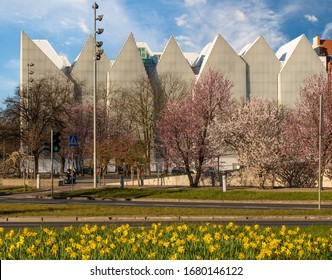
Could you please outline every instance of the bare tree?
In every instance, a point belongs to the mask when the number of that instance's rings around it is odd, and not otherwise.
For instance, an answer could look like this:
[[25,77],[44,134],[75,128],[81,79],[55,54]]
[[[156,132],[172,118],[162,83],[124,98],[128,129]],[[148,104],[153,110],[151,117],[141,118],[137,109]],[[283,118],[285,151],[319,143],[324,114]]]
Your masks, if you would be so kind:
[[176,100],[184,97],[187,93],[191,85],[187,82],[182,79],[177,73],[170,72],[160,75],[156,75],[151,78],[151,82],[155,93],[155,104],[157,115],[161,111],[165,104]]
[[28,97],[26,88],[21,89],[21,92],[17,90],[14,97],[7,98],[5,101],[7,107],[6,114],[10,117],[20,122],[19,138],[23,149],[34,158],[34,173],[36,177],[38,170],[38,159],[45,146],[45,142],[50,140],[50,130],[53,129],[61,130],[64,126],[61,116],[65,110],[65,105],[71,102],[73,93],[72,86],[69,81],[65,82],[54,77],[47,77],[36,81],[29,87],[29,95]]
[[20,129],[20,124],[19,119],[16,119],[11,116],[6,108],[2,108],[4,109],[0,109],[0,146],[2,147],[0,153],[2,155],[2,159],[5,160],[6,156],[11,153],[18,150],[20,147],[19,135]]
[[151,153],[154,134],[155,110],[155,103],[156,101],[154,92],[151,83],[149,79],[145,77],[140,77],[134,81],[134,85],[130,88],[122,90],[120,102],[123,104],[121,106],[124,117],[127,121],[128,130],[137,135],[137,140],[144,144],[144,162],[141,163],[146,165],[147,171],[149,174],[150,170]]

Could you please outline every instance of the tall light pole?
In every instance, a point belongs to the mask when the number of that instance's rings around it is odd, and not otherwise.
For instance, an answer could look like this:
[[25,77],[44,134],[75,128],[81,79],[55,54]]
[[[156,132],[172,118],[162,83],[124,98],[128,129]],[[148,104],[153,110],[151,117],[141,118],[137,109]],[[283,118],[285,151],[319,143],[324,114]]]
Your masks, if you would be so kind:
[[30,101],[28,100],[30,100],[29,91],[30,83],[34,82],[33,81],[33,80],[30,76],[34,74],[34,71],[30,70],[30,68],[34,66],[34,63],[31,63],[31,62],[27,64],[27,70],[28,68],[27,75],[28,73],[27,82],[27,106],[29,110]]
[[[30,83],[34,82],[33,81],[33,78],[31,77],[34,73],[35,72],[30,69],[34,66],[34,63],[30,62],[27,65],[27,75],[28,73],[27,80],[27,111],[26,109],[27,115],[27,125],[27,129],[30,129],[30,124],[29,126],[30,118],[30,98],[31,100],[29,93]],[[30,158],[29,156],[28,158],[28,176],[29,178],[30,164]],[[31,152],[31,151],[28,147],[28,154],[30,157]]]
[[103,42],[99,41],[97,43],[96,37],[97,33],[99,35],[103,33],[104,29],[100,28],[99,27],[97,31],[97,20],[100,21],[103,19],[103,15],[98,15],[98,18],[96,12],[96,11],[99,7],[97,3],[95,1],[92,7],[94,11],[94,54],[93,58],[94,62],[93,79],[93,109],[94,107],[93,114],[93,139],[94,145],[93,150],[93,160],[94,166],[93,170],[94,176],[93,174],[94,180],[94,188],[97,188],[97,150],[96,127],[96,119],[97,119],[96,115],[97,95],[96,90],[97,92],[97,61],[100,60],[103,50],[99,48],[102,46]]

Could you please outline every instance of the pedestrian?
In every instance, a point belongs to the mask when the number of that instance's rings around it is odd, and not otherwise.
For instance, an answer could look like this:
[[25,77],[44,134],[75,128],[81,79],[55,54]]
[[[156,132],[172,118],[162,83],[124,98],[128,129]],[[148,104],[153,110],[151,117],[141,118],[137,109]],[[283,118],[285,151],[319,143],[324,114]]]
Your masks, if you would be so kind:
[[72,180],[73,184],[76,184],[76,172],[74,168],[72,175]]
[[140,170],[140,176],[141,186],[145,185],[144,184],[144,170],[142,167]]
[[97,168],[96,173],[96,182],[99,183],[100,179],[100,170],[101,169]]
[[165,179],[167,176],[167,171],[168,170],[164,169],[161,175],[161,185],[165,185],[166,183],[165,184]]
[[120,189],[123,189],[124,187],[124,182],[125,170],[121,167],[122,168],[118,168],[118,172],[120,181]]
[[68,168],[66,174],[66,184],[70,184],[71,182],[71,169]]

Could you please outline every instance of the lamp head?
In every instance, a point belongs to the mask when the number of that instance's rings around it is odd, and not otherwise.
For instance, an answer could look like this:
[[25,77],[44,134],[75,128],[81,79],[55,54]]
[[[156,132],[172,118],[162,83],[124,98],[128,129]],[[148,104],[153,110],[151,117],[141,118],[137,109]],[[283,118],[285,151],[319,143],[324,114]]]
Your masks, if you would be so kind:
[[97,61],[101,59],[101,55],[104,53],[103,49],[98,49],[96,53],[95,54],[95,60]]
[[100,35],[101,34],[105,31],[104,30],[103,28],[97,28],[99,29],[95,32]]

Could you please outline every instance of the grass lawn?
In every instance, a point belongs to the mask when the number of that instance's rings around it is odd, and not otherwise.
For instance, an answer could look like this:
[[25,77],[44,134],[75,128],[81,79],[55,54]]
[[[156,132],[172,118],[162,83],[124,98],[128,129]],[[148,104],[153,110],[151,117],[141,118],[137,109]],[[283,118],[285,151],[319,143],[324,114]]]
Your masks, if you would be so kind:
[[16,193],[20,193],[28,191],[36,191],[36,188],[28,187],[19,186],[17,187],[1,187],[0,190],[0,196],[2,195],[6,195]]
[[23,203],[0,203],[0,216],[162,216],[166,215],[177,216],[190,216],[219,215],[226,215],[263,216],[288,216],[295,215],[312,216],[317,215],[328,216],[332,216],[332,209],[324,209],[318,210],[314,209],[302,210],[287,210],[279,209],[263,210],[241,209],[203,208],[198,209],[196,208],[185,208],[163,207],[136,207],[114,206],[77,205],[54,205]]
[[[316,215],[321,215],[328,216],[332,215],[332,209],[310,210],[281,210],[277,209],[265,210],[235,209],[200,208],[198,212],[197,208],[149,207],[133,207],[82,205],[54,205],[23,203],[0,203],[0,216],[129,216],[134,215],[138,216],[167,215],[182,216],[191,215],[195,216],[200,215],[223,215],[272,216],[305,215],[303,216]],[[62,192],[53,194],[55,198],[75,197],[79,197],[112,199],[123,198],[129,199],[134,198],[195,199],[208,200],[286,200],[306,200],[317,201],[318,197],[317,190],[309,191],[302,191],[298,189],[286,191],[272,190],[274,191],[244,190],[231,190],[224,193],[218,188],[203,188],[193,189],[187,188],[175,189],[132,189],[128,188],[122,189],[121,188],[106,188],[82,190]],[[20,188],[4,188],[0,189],[0,195],[5,195],[12,192],[21,192],[26,191],[24,187]],[[332,201],[332,191],[322,191],[321,195],[322,201]],[[36,189],[27,189],[31,191]]]
[[[202,188],[194,189],[190,188],[172,189],[133,189],[127,188],[123,189],[117,188],[104,188],[100,189],[95,189],[71,191],[56,193],[54,197],[84,197],[113,199],[118,198],[147,198],[190,199],[213,200],[318,200],[318,191],[300,191],[299,189],[286,191],[281,191],[277,190],[269,191],[261,190],[263,191],[243,190],[231,190],[223,193],[219,188]],[[321,200],[332,200],[332,191],[321,191]]]

